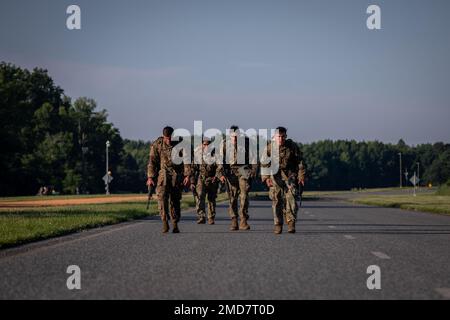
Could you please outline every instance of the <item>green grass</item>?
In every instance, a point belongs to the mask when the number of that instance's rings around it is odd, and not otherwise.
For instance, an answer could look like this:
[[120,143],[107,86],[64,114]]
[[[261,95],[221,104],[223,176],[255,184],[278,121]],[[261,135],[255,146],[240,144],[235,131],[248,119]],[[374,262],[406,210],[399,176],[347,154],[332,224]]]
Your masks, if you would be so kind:
[[0,248],[12,246],[43,239],[80,231],[91,228],[108,225],[156,214],[156,203],[152,204],[148,212],[143,203],[122,203],[120,204],[110,204],[88,205],[57,207],[33,208],[5,211],[0,212]]
[[443,185],[439,187],[436,193],[436,195],[446,196],[450,196],[450,185]]
[[[44,200],[58,200],[71,199],[98,198],[102,198],[107,195],[103,194],[93,194],[91,195],[59,195],[37,196],[28,196],[4,197],[0,197],[0,202],[7,201],[24,201],[31,200],[29,201]],[[141,196],[146,194],[141,193],[143,194],[116,194],[106,196],[109,197],[113,198],[115,197],[132,196]]]
[[[12,209],[4,210],[0,211],[0,249],[35,241],[77,232],[88,229],[122,222],[158,214],[156,201],[151,201],[149,210],[146,210],[146,204],[142,202],[99,204],[67,206],[57,207],[43,207]],[[184,195],[180,208],[185,209],[195,205],[192,195]],[[226,194],[220,194],[217,199],[218,202],[226,199]]]
[[408,195],[376,195],[354,199],[351,201],[356,203],[379,206],[397,208],[408,210],[419,211],[442,214],[450,215],[450,196],[446,195],[432,194],[419,194],[415,197],[412,194]]
[[[342,195],[361,194],[368,193],[368,194],[376,192],[397,191],[400,189],[397,187],[387,187],[385,188],[378,188],[356,189],[349,190],[327,191],[308,191],[304,192],[304,196],[307,197],[318,197],[325,196]],[[405,187],[401,190],[404,190],[411,189],[413,188]]]

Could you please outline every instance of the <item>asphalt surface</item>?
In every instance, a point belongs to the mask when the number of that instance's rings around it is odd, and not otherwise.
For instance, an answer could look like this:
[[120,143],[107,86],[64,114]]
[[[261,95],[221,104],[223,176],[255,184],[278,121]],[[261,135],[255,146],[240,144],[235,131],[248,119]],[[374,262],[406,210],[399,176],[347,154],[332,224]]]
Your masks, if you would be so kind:
[[[7,250],[0,251],[0,299],[450,299],[450,216],[357,205],[336,201],[307,201],[300,211],[296,234],[288,234],[274,235],[270,201],[250,201],[250,231],[228,231],[229,223],[225,204],[218,205],[218,217],[215,225],[196,225],[194,212],[185,212],[180,226],[181,234],[161,234],[161,223],[156,217],[93,230]],[[69,290],[65,284],[70,275],[65,272],[69,265],[78,265],[81,270],[81,290]],[[366,284],[368,276],[367,269],[370,265],[378,265],[381,271],[381,289],[369,290]]]

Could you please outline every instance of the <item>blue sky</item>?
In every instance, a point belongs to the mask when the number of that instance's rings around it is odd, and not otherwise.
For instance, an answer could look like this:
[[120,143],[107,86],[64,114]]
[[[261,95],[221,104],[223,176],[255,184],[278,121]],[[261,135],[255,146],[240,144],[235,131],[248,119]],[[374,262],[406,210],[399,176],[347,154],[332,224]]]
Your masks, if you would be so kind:
[[[159,135],[162,127],[167,124],[193,130],[193,120],[203,120],[205,128],[215,127],[223,130],[232,123],[244,128],[272,128],[282,125],[287,127],[289,136],[301,142],[329,139],[379,140],[396,143],[401,137],[409,144],[440,141],[450,142],[450,61],[449,1],[426,0],[364,1],[360,0],[338,1],[232,1],[161,0],[157,1],[49,1],[3,1],[0,5],[0,59],[28,68],[39,67],[46,68],[55,81],[71,97],[87,96],[95,99],[100,107],[108,110],[110,119],[126,138],[149,140]],[[82,29],[73,32],[66,29],[66,7],[74,3],[81,7]],[[372,3],[381,7],[381,30],[371,31],[366,28],[366,9]]]

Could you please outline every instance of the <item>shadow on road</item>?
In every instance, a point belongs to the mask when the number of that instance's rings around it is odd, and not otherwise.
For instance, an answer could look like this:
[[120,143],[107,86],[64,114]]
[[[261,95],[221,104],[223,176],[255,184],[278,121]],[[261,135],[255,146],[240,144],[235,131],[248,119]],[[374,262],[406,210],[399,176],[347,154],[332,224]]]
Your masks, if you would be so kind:
[[[297,231],[296,235],[345,234],[366,234],[371,235],[375,234],[396,235],[443,235],[450,234],[450,225],[438,225],[394,224],[384,224],[334,223],[338,219],[306,219],[300,218],[297,223]],[[223,226],[229,222],[231,218],[225,217],[219,217],[215,219],[218,224],[212,226],[206,225],[201,226],[198,231],[181,231],[185,233],[193,234],[197,233],[214,234],[212,233],[223,234],[229,233],[236,234],[247,234],[252,233],[256,234],[265,233],[273,233],[273,219],[250,218],[249,223],[259,228],[264,225],[264,230],[259,229],[257,230],[253,229],[246,231],[217,231],[216,226]],[[136,220],[137,221],[159,223],[161,219],[157,216],[153,216]],[[196,216],[186,216],[181,219],[182,222],[195,224]],[[333,222],[334,230],[329,229],[329,222]],[[309,227],[314,227],[314,229],[309,229]]]

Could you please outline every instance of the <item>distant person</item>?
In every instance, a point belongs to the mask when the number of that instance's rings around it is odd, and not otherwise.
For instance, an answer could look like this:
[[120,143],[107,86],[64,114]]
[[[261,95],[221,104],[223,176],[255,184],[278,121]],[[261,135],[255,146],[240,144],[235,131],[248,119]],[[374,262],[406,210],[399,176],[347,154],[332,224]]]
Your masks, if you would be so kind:
[[[206,224],[206,215],[207,215],[209,225],[215,224],[216,206],[216,202],[218,187],[218,178],[216,177],[217,165],[216,163],[206,164],[203,158],[203,153],[208,147],[211,141],[207,138],[204,138],[202,142],[202,146],[197,147],[194,152],[199,161],[198,161],[192,165],[192,177],[191,186],[197,195],[196,196],[196,206],[198,219],[197,224]],[[208,201],[208,212],[206,213],[206,198]]]
[[156,140],[151,146],[147,174],[147,186],[156,186],[156,192],[158,199],[158,204],[160,216],[163,224],[162,232],[166,234],[169,230],[168,218],[170,217],[173,229],[172,230],[173,233],[179,233],[178,223],[180,219],[181,207],[181,202],[183,186],[188,186],[190,179],[190,164],[176,164],[172,163],[172,150],[179,142],[172,141],[172,135],[174,129],[168,126],[163,129],[163,135]]
[[[226,163],[227,145],[226,140],[223,140],[219,150],[222,163],[217,166],[217,175],[226,186],[229,198],[229,214],[231,218],[231,223],[230,230],[250,230],[247,220],[249,219],[248,211],[249,205],[249,193],[251,185],[251,180],[256,177],[257,171],[257,163],[253,164],[250,161],[249,138],[246,136],[240,136],[245,140],[241,147],[238,142],[238,138],[240,134],[238,126],[230,126],[230,145],[232,150],[229,151],[231,155],[231,163]],[[244,159],[243,163],[239,163],[238,154],[244,155]],[[240,207],[238,210],[238,197],[240,201]],[[238,225],[238,217],[240,217],[239,227]]]
[[[301,196],[305,182],[305,173],[306,167],[304,163],[303,156],[297,144],[290,139],[287,139],[287,129],[283,127],[278,127],[274,136],[274,146],[279,147],[279,170],[275,173],[269,175],[261,173],[262,180],[269,188],[269,196],[272,201],[273,214],[274,218],[274,233],[279,235],[282,231],[284,217],[288,225],[288,233],[295,233],[295,225],[297,218],[298,207],[297,200]],[[265,153],[270,157],[272,154],[272,144],[269,140]],[[264,167],[269,167],[269,163],[261,166]]]

